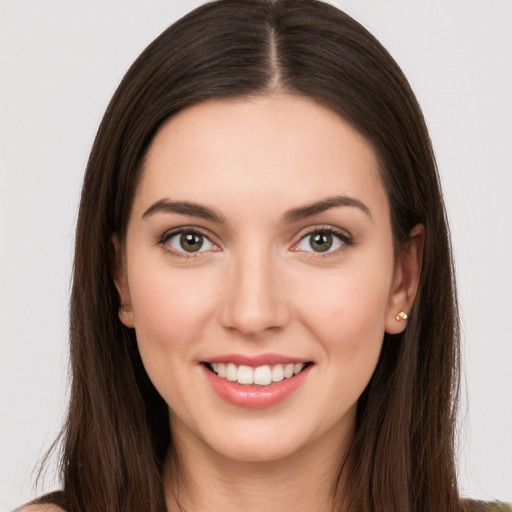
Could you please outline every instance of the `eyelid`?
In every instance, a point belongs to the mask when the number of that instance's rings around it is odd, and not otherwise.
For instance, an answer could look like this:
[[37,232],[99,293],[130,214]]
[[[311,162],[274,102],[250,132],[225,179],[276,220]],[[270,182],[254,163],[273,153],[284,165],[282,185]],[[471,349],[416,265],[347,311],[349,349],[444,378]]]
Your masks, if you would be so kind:
[[[326,257],[334,255],[343,250],[348,246],[355,245],[354,237],[346,230],[330,225],[318,225],[316,226],[310,226],[300,231],[296,237],[298,240],[294,242],[290,250],[297,252],[307,253],[308,256],[317,257]],[[334,250],[329,250],[324,252],[308,251],[298,249],[297,246],[307,237],[317,233],[328,233],[338,238],[341,242],[341,247]]]
[[[216,243],[213,239],[214,237],[208,231],[193,225],[186,225],[169,229],[156,238],[155,243],[157,245],[161,245],[165,251],[176,256],[188,259],[202,256],[206,253],[211,252],[212,250],[216,252],[220,250],[219,244]],[[173,237],[184,233],[197,234],[207,239],[212,245],[214,249],[202,250],[204,251],[190,252],[177,250],[168,244],[169,240]]]

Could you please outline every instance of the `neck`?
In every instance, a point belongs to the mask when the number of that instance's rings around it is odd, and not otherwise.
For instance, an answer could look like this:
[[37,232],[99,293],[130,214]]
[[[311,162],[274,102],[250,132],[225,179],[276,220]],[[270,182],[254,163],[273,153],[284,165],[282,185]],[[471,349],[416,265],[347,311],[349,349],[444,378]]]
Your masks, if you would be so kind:
[[[188,439],[185,444],[175,437],[175,454],[168,454],[164,472],[164,485],[168,512],[210,512],[243,510],[253,512],[332,512],[334,492],[336,487],[341,458],[345,448],[338,451],[332,449],[332,442],[322,443],[322,441],[279,460],[263,461],[242,461],[229,459],[205,446],[201,441]],[[331,450],[324,450],[324,446],[330,446]]]

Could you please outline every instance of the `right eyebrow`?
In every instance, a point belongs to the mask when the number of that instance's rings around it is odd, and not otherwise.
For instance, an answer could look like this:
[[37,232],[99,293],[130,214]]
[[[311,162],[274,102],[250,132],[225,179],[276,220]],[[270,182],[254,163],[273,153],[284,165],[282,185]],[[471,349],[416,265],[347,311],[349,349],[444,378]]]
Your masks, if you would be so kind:
[[201,204],[187,201],[173,201],[166,199],[161,199],[148,208],[143,214],[141,218],[145,219],[157,213],[176,213],[198,217],[220,223],[224,223],[224,219],[222,216],[211,209]]
[[307,205],[294,208],[285,213],[282,220],[286,223],[295,222],[323,212],[332,208],[345,206],[352,207],[356,207],[372,218],[370,210],[367,206],[358,199],[346,196],[332,196]]

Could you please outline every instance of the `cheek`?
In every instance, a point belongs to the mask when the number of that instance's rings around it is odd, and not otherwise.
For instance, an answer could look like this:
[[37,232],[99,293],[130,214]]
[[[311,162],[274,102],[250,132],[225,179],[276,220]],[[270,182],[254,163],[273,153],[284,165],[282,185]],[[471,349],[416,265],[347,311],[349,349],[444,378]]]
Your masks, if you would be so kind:
[[357,400],[371,378],[378,361],[384,337],[386,314],[393,272],[393,256],[392,252],[383,259],[359,259],[357,263],[336,269],[331,273],[318,273],[313,281],[304,282],[299,301],[302,305],[300,311],[302,321],[321,345],[323,356],[328,366],[332,392],[331,399],[340,404],[349,405]]
[[209,274],[198,269],[191,269],[191,272],[174,270],[168,267],[153,266],[159,270],[152,271],[149,265],[140,266],[134,262],[134,271],[130,276],[130,291],[138,342],[142,357],[147,354],[155,359],[152,351],[157,350],[156,358],[160,357],[162,353],[178,355],[187,353],[193,341],[197,340],[207,318],[216,295],[215,287]]
[[373,339],[376,335],[380,340],[384,332],[386,313],[390,287],[390,276],[385,273],[377,271],[352,272],[345,274],[341,271],[338,276],[323,276],[312,285],[302,286],[301,302],[303,306],[301,310],[304,323],[313,330],[322,332],[322,338],[337,344],[351,340],[357,343],[363,343],[368,339]]
[[180,413],[184,418],[188,416],[187,397],[200,395],[201,391],[195,381],[190,378],[190,363],[195,362],[202,334],[211,315],[211,305],[215,299],[215,288],[206,275],[199,275],[198,269],[192,272],[178,272],[168,267],[154,266],[152,271],[149,264],[138,265],[134,262],[134,271],[130,276],[130,289],[138,348],[145,368],[152,383],[171,409]]

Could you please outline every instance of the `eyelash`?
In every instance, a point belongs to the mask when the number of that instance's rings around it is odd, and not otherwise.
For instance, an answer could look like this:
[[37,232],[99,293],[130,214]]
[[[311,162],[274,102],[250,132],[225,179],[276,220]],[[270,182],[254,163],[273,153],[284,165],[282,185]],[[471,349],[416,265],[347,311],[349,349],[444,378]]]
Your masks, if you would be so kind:
[[187,234],[199,236],[208,241],[214,248],[218,249],[218,247],[215,243],[211,241],[211,237],[195,227],[183,226],[163,233],[156,241],[157,245],[162,246],[165,251],[168,252],[174,256],[187,260],[198,257],[203,253],[208,251],[186,252],[185,250],[181,251],[173,248],[169,245],[169,241],[173,238],[179,235]]
[[292,246],[292,250],[299,252],[301,249],[295,249],[301,242],[314,235],[319,234],[328,234],[338,239],[341,246],[333,250],[328,249],[324,252],[314,251],[311,247],[312,251],[302,251],[306,253],[312,253],[307,257],[323,258],[331,256],[343,251],[346,247],[353,246],[355,242],[354,238],[347,231],[328,225],[330,226],[320,226],[312,228],[308,228],[300,237],[299,241]]
[[[310,257],[321,258],[328,257],[343,250],[348,246],[354,245],[354,238],[347,232],[341,229],[330,226],[317,226],[319,227],[309,228],[300,235],[299,241],[292,246],[291,251],[298,252],[311,253]],[[170,247],[169,242],[171,239],[179,235],[187,234],[199,236],[206,240],[215,248],[215,253],[219,250],[218,246],[212,241],[210,236],[197,228],[192,226],[183,226],[172,230],[167,231],[157,238],[156,244],[161,246],[168,252],[175,256],[188,260],[192,258],[200,257],[201,254],[210,250],[193,252],[180,251]],[[317,234],[327,234],[337,238],[341,246],[333,250],[328,249],[324,252],[311,250],[307,252],[296,248],[302,241]]]

